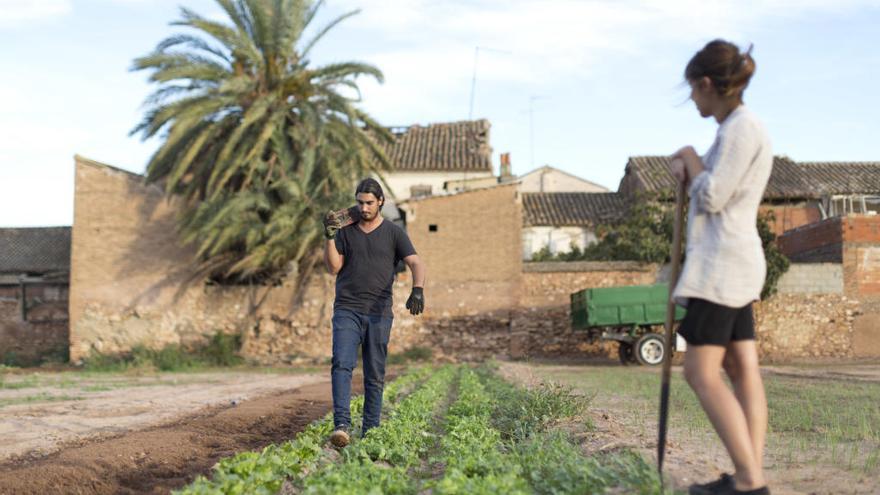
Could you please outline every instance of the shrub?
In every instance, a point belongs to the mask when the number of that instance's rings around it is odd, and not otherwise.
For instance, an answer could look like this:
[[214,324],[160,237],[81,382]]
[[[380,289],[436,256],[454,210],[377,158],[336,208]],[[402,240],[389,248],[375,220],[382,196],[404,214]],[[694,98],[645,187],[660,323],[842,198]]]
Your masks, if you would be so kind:
[[159,349],[153,349],[143,345],[135,345],[129,353],[111,354],[94,353],[85,360],[84,364],[86,369],[92,371],[107,371],[116,372],[131,369],[156,369],[160,371],[178,371],[211,366],[233,366],[241,364],[243,360],[238,354],[241,347],[241,336],[235,335],[216,333],[207,344],[191,350],[177,344],[171,344]]
[[413,347],[402,352],[389,355],[387,362],[390,364],[403,364],[409,362],[421,362],[428,361],[433,357],[433,352],[430,348],[424,347]]

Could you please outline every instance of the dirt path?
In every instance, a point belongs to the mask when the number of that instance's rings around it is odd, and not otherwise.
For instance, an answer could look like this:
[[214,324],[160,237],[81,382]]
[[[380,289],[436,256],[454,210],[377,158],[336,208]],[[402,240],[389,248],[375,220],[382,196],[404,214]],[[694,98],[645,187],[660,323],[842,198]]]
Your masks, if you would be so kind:
[[[625,448],[635,449],[656,466],[657,433],[656,414],[635,405],[624,397],[602,394],[592,398],[590,412],[595,430],[575,432],[587,451],[593,453]],[[664,466],[666,477],[674,488],[685,490],[692,483],[703,482],[724,472],[733,472],[732,465],[722,445],[714,433],[684,428],[671,424],[668,435],[669,441]],[[809,465],[797,467],[786,465],[768,455],[765,463],[766,474],[775,495],[829,494],[877,494],[876,480],[872,481],[848,471],[827,465]],[[830,367],[813,372],[803,367],[777,366],[764,370],[769,373],[806,378],[844,379],[880,381],[880,365],[859,367]],[[540,384],[548,372],[575,370],[588,373],[588,366],[542,366],[538,369],[522,363],[503,363],[501,372],[510,379],[528,385]],[[657,370],[638,369],[642,372],[653,372]],[[680,373],[680,367],[675,367],[673,373]]]
[[162,374],[147,376],[106,375],[102,376],[71,376],[63,374],[36,374],[6,378],[6,387],[22,387],[0,389],[0,403],[7,402],[0,410],[0,462],[23,456],[36,459],[56,451],[68,442],[100,438],[163,424],[211,406],[226,405],[260,396],[328,380],[325,374],[270,374],[251,372],[211,372],[207,373]]
[[[324,415],[331,409],[330,384],[323,376],[276,376],[286,388],[282,391],[270,388],[268,379],[260,386],[253,385],[242,388],[241,384],[169,386],[167,390],[138,390],[137,397],[127,401],[120,397],[89,400],[83,411],[71,410],[63,423],[75,430],[78,423],[85,432],[56,433],[65,442],[51,441],[58,451],[37,460],[27,457],[9,458],[0,465],[0,494],[84,493],[97,494],[164,493],[183,486],[200,474],[206,474],[216,461],[240,451],[259,449],[269,444],[288,440],[312,421]],[[54,414],[65,415],[62,410],[53,410],[64,403],[34,406],[35,412],[42,412],[41,420],[29,419],[18,431],[32,438],[35,431],[58,431],[59,421],[52,419]],[[165,420],[162,425],[135,431],[130,430],[148,423],[134,420],[148,404],[150,410],[161,410],[166,406],[176,411],[178,420]],[[112,426],[111,431],[96,432],[89,418],[103,418]],[[8,407],[2,409],[0,420],[8,434],[10,417]],[[166,416],[162,413],[151,416],[154,421],[161,421]],[[205,400],[216,405],[205,407]],[[103,410],[113,414],[101,416]],[[181,410],[189,413],[181,418]]]

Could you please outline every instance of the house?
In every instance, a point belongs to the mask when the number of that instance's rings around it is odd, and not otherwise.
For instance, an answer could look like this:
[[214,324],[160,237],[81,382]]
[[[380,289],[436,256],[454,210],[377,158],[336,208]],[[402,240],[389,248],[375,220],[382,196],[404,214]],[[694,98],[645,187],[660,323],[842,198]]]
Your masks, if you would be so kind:
[[584,193],[606,193],[610,191],[607,188],[569,173],[560,170],[551,166],[546,165],[518,177],[520,191],[524,193],[558,193],[562,192],[569,193],[577,192]]
[[384,174],[385,181],[398,202],[414,197],[445,194],[447,183],[458,181],[487,180],[497,184],[497,178],[493,174],[491,159],[492,148],[489,143],[490,122],[483,120],[431,124],[426,126],[414,125],[407,127],[390,128],[396,141],[385,149],[393,169]]
[[552,192],[536,193],[524,192],[522,196],[523,222],[522,245],[522,255],[524,260],[529,260],[538,252],[547,247],[552,255],[570,251],[573,246],[583,249],[597,240],[595,229],[597,225],[613,222],[620,219],[627,211],[628,199],[624,194],[609,192]]
[[0,228],[0,364],[33,365],[48,359],[64,360],[67,352],[68,332],[68,292],[71,244],[71,227],[46,227],[42,228]]
[[[773,212],[775,217],[774,230],[777,235],[789,230],[827,218],[852,213],[868,213],[880,211],[880,162],[797,162],[785,156],[775,156],[772,171],[761,208],[763,212]],[[619,193],[632,197],[640,193],[671,194],[676,184],[668,171],[669,156],[636,156],[629,159],[618,189]]]

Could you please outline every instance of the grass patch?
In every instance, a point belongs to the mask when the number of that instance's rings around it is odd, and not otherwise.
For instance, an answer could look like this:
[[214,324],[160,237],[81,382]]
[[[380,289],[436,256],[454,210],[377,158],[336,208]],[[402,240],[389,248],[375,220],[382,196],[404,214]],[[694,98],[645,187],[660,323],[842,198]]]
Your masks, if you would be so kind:
[[235,335],[216,333],[208,343],[200,347],[190,349],[176,344],[169,345],[160,349],[152,349],[142,345],[135,346],[129,353],[111,355],[101,354],[94,354],[84,361],[86,371],[99,372],[121,372],[133,369],[153,369],[161,371],[175,371],[200,370],[210,367],[228,367],[240,365],[244,362],[239,353],[241,346],[241,336]]
[[46,393],[42,393],[40,394],[32,395],[7,399],[0,399],[0,407],[13,405],[33,403],[38,402],[53,402],[62,401],[83,400],[83,397],[64,395],[54,395]]
[[[866,474],[878,474],[880,469],[880,412],[877,403],[880,392],[880,383],[851,381],[842,386],[841,381],[771,375],[764,376],[768,404],[769,420],[767,452],[785,465],[805,462],[831,465]],[[646,370],[617,367],[562,368],[536,366],[536,370],[542,376],[563,382],[613,407],[609,401],[620,401],[619,407],[636,417],[642,417],[652,427],[657,418],[659,403],[659,374]],[[697,435],[711,434],[713,430],[695,395],[680,376],[673,374],[670,401],[670,425]]]
[[25,368],[30,367],[62,365],[69,362],[69,349],[67,345],[60,345],[36,355],[32,354],[20,354],[13,351],[5,351],[0,359],[0,366],[7,367],[21,367]]
[[388,356],[387,360],[387,364],[392,365],[398,365],[413,362],[423,362],[430,361],[433,355],[433,351],[429,348],[425,347],[414,347],[398,353],[393,353]]
[[34,375],[29,375],[20,380],[14,381],[8,381],[4,379],[3,375],[0,375],[0,389],[17,389],[32,388],[40,386],[39,379]]
[[110,391],[120,387],[113,386],[104,384],[96,384],[92,385],[85,386],[80,388],[81,391],[86,392],[95,392]]

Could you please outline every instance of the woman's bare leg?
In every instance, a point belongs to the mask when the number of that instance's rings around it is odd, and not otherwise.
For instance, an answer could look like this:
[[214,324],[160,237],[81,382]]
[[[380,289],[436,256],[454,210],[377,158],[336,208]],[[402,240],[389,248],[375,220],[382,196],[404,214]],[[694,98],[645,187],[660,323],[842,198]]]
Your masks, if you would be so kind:
[[733,385],[735,395],[743,410],[748,426],[756,459],[763,467],[763,454],[766,438],[768,418],[766,394],[759,368],[756,344],[754,340],[730,341],[724,360],[724,367]]
[[725,347],[710,345],[691,346],[685,351],[684,370],[685,378],[698,397],[704,410],[731,457],[736,470],[734,477],[737,489],[744,490],[758,488],[765,485],[761,464],[757,460],[745,413],[737,398],[724,382],[721,375],[722,362],[726,352]]

